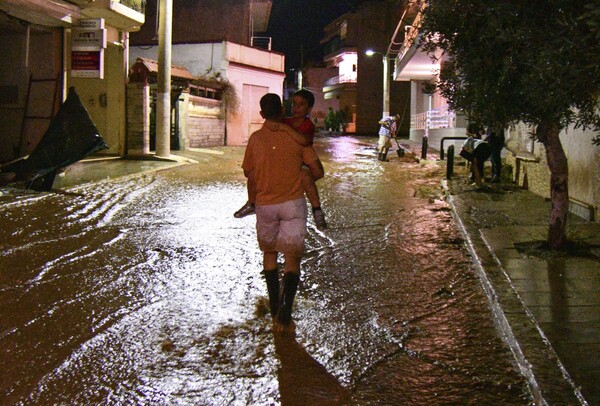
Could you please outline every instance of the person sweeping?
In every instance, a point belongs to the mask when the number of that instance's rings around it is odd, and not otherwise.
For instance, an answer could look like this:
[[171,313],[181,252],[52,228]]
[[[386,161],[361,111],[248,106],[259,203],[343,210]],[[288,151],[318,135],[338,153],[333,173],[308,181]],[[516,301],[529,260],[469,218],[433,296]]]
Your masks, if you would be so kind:
[[400,120],[400,115],[397,114],[393,116],[383,117],[378,123],[380,124],[378,148],[378,160],[383,161],[387,161],[387,155],[391,146],[391,139],[396,137],[398,123]]

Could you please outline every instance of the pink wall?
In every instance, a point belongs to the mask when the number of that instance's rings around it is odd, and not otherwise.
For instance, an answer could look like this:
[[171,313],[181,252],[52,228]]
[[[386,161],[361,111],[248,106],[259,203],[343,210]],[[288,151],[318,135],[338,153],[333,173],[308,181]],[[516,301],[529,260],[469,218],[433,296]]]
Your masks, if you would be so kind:
[[267,93],[275,93],[282,96],[283,92],[283,82],[285,75],[282,73],[278,74],[271,71],[261,71],[251,67],[237,64],[230,64],[227,73],[227,78],[234,86],[240,102],[238,113],[229,115],[227,125],[227,145],[237,146],[246,145],[250,134],[261,126],[263,121],[259,114],[260,110],[259,101],[261,96]]

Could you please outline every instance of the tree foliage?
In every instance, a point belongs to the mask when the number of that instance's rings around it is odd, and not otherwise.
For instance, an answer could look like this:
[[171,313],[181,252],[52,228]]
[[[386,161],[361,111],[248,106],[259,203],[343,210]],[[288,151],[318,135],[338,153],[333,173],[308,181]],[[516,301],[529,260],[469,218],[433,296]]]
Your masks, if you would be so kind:
[[522,121],[535,127],[535,138],[544,144],[550,175],[551,209],[547,244],[554,249],[561,249],[566,243],[566,227],[569,204],[568,177],[568,163],[559,135],[561,130],[572,124],[578,127],[600,130],[600,95],[599,32],[600,0],[533,0],[525,2],[520,0],[427,0],[425,5],[421,30],[424,49],[431,53],[441,50],[447,58],[440,74],[439,89],[453,109],[464,111],[469,118],[490,125],[502,125]]
[[336,111],[330,106],[328,113],[324,119],[324,125],[327,130],[334,131],[343,131],[343,130],[347,123],[347,119],[345,111],[342,110]]
[[525,2],[518,0],[499,1],[493,0],[429,0],[425,9],[422,30],[424,37],[424,50],[442,49],[449,59],[442,69],[439,87],[451,106],[485,122],[506,124],[518,120],[535,125],[545,122],[559,123],[560,129],[572,124],[586,128],[600,129],[599,107],[600,71],[599,55],[600,33],[600,0],[537,0]]

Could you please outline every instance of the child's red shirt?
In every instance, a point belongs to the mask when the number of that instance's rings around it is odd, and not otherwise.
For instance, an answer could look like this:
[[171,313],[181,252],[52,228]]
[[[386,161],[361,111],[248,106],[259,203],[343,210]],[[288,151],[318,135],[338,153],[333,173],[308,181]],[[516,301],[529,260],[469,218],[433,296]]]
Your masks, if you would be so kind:
[[315,132],[315,127],[312,121],[308,117],[298,118],[293,117],[283,118],[283,122],[289,125],[293,128],[298,132],[308,138],[311,146],[313,143]]

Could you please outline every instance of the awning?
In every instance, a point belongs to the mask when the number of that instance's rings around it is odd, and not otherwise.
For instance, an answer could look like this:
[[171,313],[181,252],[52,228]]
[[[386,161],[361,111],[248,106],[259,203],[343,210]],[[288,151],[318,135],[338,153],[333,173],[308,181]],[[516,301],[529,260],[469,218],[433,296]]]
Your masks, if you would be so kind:
[[77,23],[82,16],[80,8],[76,5],[59,0],[2,0],[0,3],[0,9],[8,15],[33,24],[51,27],[67,27]]
[[441,63],[441,54],[435,55],[439,60],[434,60],[425,52],[421,50],[420,45],[423,34],[419,34],[408,48],[405,49],[396,60],[394,74],[394,80],[399,81],[421,80],[428,81],[435,79],[439,75]]

